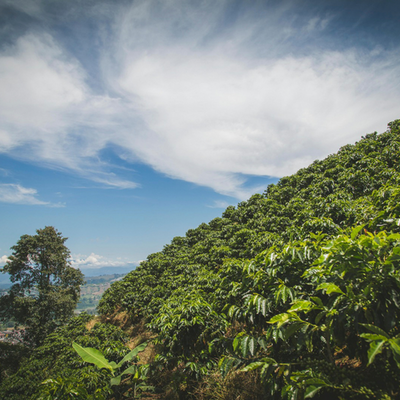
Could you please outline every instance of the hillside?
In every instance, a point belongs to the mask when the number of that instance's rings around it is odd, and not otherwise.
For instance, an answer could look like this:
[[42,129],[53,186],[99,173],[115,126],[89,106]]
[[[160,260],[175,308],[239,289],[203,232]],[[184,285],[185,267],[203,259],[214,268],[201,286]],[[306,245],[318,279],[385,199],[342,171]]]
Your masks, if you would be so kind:
[[[71,322],[70,326],[59,329],[19,367],[15,367],[16,374],[4,380],[0,388],[0,398],[31,398],[39,392],[38,384],[49,377],[72,383],[72,387],[85,387],[93,396],[97,387],[105,398],[120,398],[124,392],[133,399],[133,383],[128,379],[115,388],[107,386],[108,374],[86,366],[85,374],[79,369],[83,365],[71,349],[72,341],[98,348],[107,354],[109,360],[119,361],[127,351],[126,347],[150,339],[153,343],[143,358],[150,365],[146,371],[148,387],[143,389],[143,397],[165,399],[300,399],[313,397],[323,399],[395,399],[400,398],[400,192],[400,119],[390,123],[386,132],[368,134],[355,144],[342,147],[339,151],[287,177],[246,201],[227,208],[220,217],[187,232],[184,237],[176,237],[158,253],[152,254],[133,271],[115,283],[104,293],[98,308],[102,316],[97,324],[84,314]],[[42,371],[39,375],[22,382],[34,369]],[[135,382],[146,379],[144,371]]]

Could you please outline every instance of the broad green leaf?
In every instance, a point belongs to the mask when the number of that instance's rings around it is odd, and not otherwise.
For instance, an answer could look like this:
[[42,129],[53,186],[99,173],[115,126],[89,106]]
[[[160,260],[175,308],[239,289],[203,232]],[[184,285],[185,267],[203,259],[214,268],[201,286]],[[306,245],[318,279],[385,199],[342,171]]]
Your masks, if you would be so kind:
[[85,348],[74,342],[73,342],[72,346],[81,358],[86,362],[91,363],[95,365],[99,368],[104,368],[108,369],[113,372],[113,368],[112,367],[108,361],[100,351],[96,349],[88,347],[89,348]]
[[261,309],[262,315],[265,317],[267,313],[267,301],[265,298],[262,302]]
[[294,323],[287,327],[284,332],[284,339],[286,340],[290,338],[294,333],[301,329],[304,325],[304,324],[300,322],[301,323]]
[[366,333],[363,333],[359,336],[367,340],[372,341],[382,340],[383,341],[388,341],[387,337],[382,335]]
[[327,386],[327,383],[323,380],[319,378],[310,378],[305,381],[305,383],[307,386],[310,385],[323,386]]
[[257,313],[260,313],[261,309],[262,298],[261,296],[257,296]]
[[111,386],[118,385],[119,385],[121,381],[122,375],[119,375],[119,376],[111,378],[110,383]]
[[260,346],[263,350],[266,350],[267,348],[268,343],[265,337],[260,337],[259,339],[258,337],[258,342]]
[[287,287],[283,285],[281,289],[281,294],[283,302],[286,303],[287,299],[287,295],[288,295],[287,291]]
[[368,365],[370,365],[374,360],[375,356],[382,352],[382,348],[385,343],[384,341],[374,341],[370,343],[370,347],[368,351]]
[[311,297],[311,300],[315,301],[313,302],[316,303],[319,307],[323,308],[323,304],[322,300],[318,297],[314,296],[315,297]]
[[241,342],[242,354],[243,357],[246,357],[248,355],[249,345],[249,336],[245,336]]
[[292,307],[287,311],[289,312],[296,311],[308,311],[313,307],[313,303],[309,301],[305,300],[300,300],[296,302],[292,305]]
[[388,341],[390,346],[392,350],[393,351],[400,355],[400,339],[391,339]]
[[325,289],[328,295],[332,293],[339,293],[344,295],[343,291],[336,285],[333,283],[327,283],[327,282],[319,285],[316,289],[317,290],[323,290]]
[[249,340],[249,350],[251,355],[253,356],[255,352],[256,339],[253,337],[252,336]]
[[135,365],[131,365],[131,366],[124,370],[121,374],[121,376],[128,374],[135,375],[138,370],[137,366]]
[[400,354],[396,353],[398,352],[393,352],[392,350],[392,354],[394,359],[396,363],[398,368],[400,368]]
[[358,233],[362,230],[365,225],[361,225],[356,227],[352,230],[351,235],[351,239],[353,240],[357,237]]
[[245,333],[246,332],[242,332],[238,334],[235,338],[233,342],[233,350],[236,351],[238,347],[241,342],[241,338]]
[[326,385],[317,386],[313,385],[306,388],[304,398],[310,398],[314,397],[314,396],[319,390],[325,386],[327,385],[325,384]]
[[140,352],[141,352],[146,348],[148,343],[146,342],[144,342],[136,347],[125,356],[117,365],[118,368],[122,366],[125,362],[130,361]]
[[315,319],[315,324],[318,324],[322,318],[323,317],[326,315],[326,311],[320,311],[322,312],[318,313]]
[[240,371],[245,372],[252,371],[261,367],[265,365],[265,363],[260,361],[249,364]]
[[358,324],[360,325],[372,332],[385,337],[388,339],[390,338],[388,334],[385,331],[378,327],[374,325],[362,323]]
[[267,323],[272,324],[278,323],[278,328],[288,321],[290,319],[290,315],[286,313],[281,313],[283,314],[279,314],[271,318]]

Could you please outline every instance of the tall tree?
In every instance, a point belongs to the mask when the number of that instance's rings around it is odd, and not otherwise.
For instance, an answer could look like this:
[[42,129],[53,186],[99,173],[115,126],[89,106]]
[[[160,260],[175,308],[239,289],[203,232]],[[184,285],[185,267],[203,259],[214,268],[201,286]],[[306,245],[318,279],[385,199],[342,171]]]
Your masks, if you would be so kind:
[[64,244],[67,239],[53,227],[49,226],[38,230],[36,235],[23,235],[15,246],[11,247],[13,252],[6,264],[0,271],[10,274],[10,280],[14,283],[7,294],[0,298],[0,320],[13,319],[16,323],[25,327],[24,341],[33,345],[41,344],[45,337],[57,327],[64,323],[72,316],[80,295],[80,287],[84,282],[82,271],[71,267],[68,260],[70,256],[69,250]]

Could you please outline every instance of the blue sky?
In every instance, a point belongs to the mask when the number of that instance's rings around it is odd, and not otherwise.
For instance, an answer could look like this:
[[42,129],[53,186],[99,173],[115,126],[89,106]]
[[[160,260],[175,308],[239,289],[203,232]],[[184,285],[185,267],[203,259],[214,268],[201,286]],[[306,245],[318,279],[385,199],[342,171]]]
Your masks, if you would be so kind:
[[233,205],[266,188],[268,184],[338,150],[342,145],[353,143],[366,133],[385,130],[387,122],[400,117],[400,4],[395,1],[232,1],[181,1],[175,0],[101,1],[0,0],[0,215],[2,226],[0,233],[0,259],[3,265],[20,236],[52,224],[67,237],[73,265],[83,268],[135,265],[150,253],[161,250],[172,238],[220,215],[229,204]]

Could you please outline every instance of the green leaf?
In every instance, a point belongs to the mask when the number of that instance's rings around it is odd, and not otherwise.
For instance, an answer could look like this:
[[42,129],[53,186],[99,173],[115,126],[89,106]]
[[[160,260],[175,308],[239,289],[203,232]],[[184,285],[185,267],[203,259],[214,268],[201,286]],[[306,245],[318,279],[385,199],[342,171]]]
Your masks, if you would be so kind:
[[296,323],[294,323],[287,327],[284,332],[284,339],[286,340],[290,338],[294,333],[301,329],[304,325],[304,323],[298,322]]
[[309,301],[305,300],[300,300],[296,302],[292,305],[292,307],[287,311],[289,312],[296,311],[294,312],[303,311],[308,311],[313,307],[313,303]]
[[316,289],[317,290],[323,290],[325,289],[328,295],[332,293],[339,293],[343,295],[344,295],[343,291],[336,285],[333,283],[327,283],[327,282],[319,285]]
[[382,340],[383,341],[388,341],[387,337],[382,335],[366,333],[363,333],[359,336],[367,340],[372,341]]
[[361,225],[356,227],[352,230],[351,235],[351,239],[353,240],[357,237],[358,233],[362,230],[365,225]]
[[136,374],[136,373],[138,369],[136,365],[131,365],[131,366],[124,370],[121,374],[121,376],[124,375],[129,374],[133,375]]
[[399,354],[396,352],[392,352],[393,357],[396,363],[398,368],[400,368],[400,354]]
[[251,355],[253,356],[255,352],[256,339],[253,337],[252,336],[249,340],[249,350]]
[[312,385],[323,386],[327,386],[327,383],[323,380],[319,378],[310,378],[305,381],[305,383],[307,386]]
[[314,296],[315,297],[311,297],[311,300],[315,301],[313,302],[316,303],[319,307],[323,308],[323,304],[322,300],[318,297]]
[[109,369],[113,373],[113,369],[109,362],[99,350],[92,348],[89,347],[85,348],[74,342],[73,342],[72,346],[78,354],[85,362],[94,364],[95,365],[100,369],[104,368]]
[[249,345],[248,347],[249,341],[249,336],[245,336],[242,341],[241,343],[242,351],[242,356],[245,357],[248,355]]
[[253,371],[254,370],[264,366],[265,364],[264,362],[258,361],[259,362],[255,362],[248,365],[242,369],[240,370],[243,372]]
[[289,321],[290,317],[291,316],[287,313],[281,313],[283,314],[279,314],[271,318],[267,323],[272,324],[278,323],[278,328],[279,328],[285,323]]
[[144,351],[148,344],[149,343],[145,342],[136,347],[126,355],[125,356],[117,365],[118,368],[122,366],[125,362],[130,361],[140,352]]
[[393,357],[399,369],[400,367],[400,339],[391,339],[388,341],[392,352]]
[[258,339],[258,343],[263,350],[267,350],[267,347],[268,343],[266,337],[259,337]]
[[262,302],[261,309],[262,315],[265,317],[267,313],[267,301],[265,298]]
[[326,311],[321,311],[320,314],[319,312],[315,318],[315,324],[318,324],[322,318],[323,317],[326,315]]
[[327,385],[325,383],[324,385],[318,386],[313,385],[309,386],[306,388],[304,398],[310,398],[314,397],[314,395],[323,387]]
[[369,359],[368,365],[370,365],[374,360],[375,356],[382,352],[382,348],[385,343],[384,341],[374,341],[370,343],[370,347],[368,351],[368,361]]
[[391,348],[391,350],[400,355],[400,339],[391,339],[388,341]]
[[119,375],[119,376],[111,378],[110,383],[111,386],[118,385],[119,385],[121,381],[122,375]]
[[269,357],[265,357],[261,359],[261,361],[269,365],[273,365],[277,364],[277,361],[274,359]]
[[236,351],[241,341],[241,337],[246,333],[244,332],[242,332],[238,334],[235,338],[233,342],[233,350]]
[[262,297],[260,296],[258,296],[254,299],[256,299],[257,307],[257,313],[260,313],[261,307]]
[[360,325],[372,332],[383,336],[388,339],[390,338],[388,334],[385,331],[378,327],[374,325],[362,323],[358,324]]

